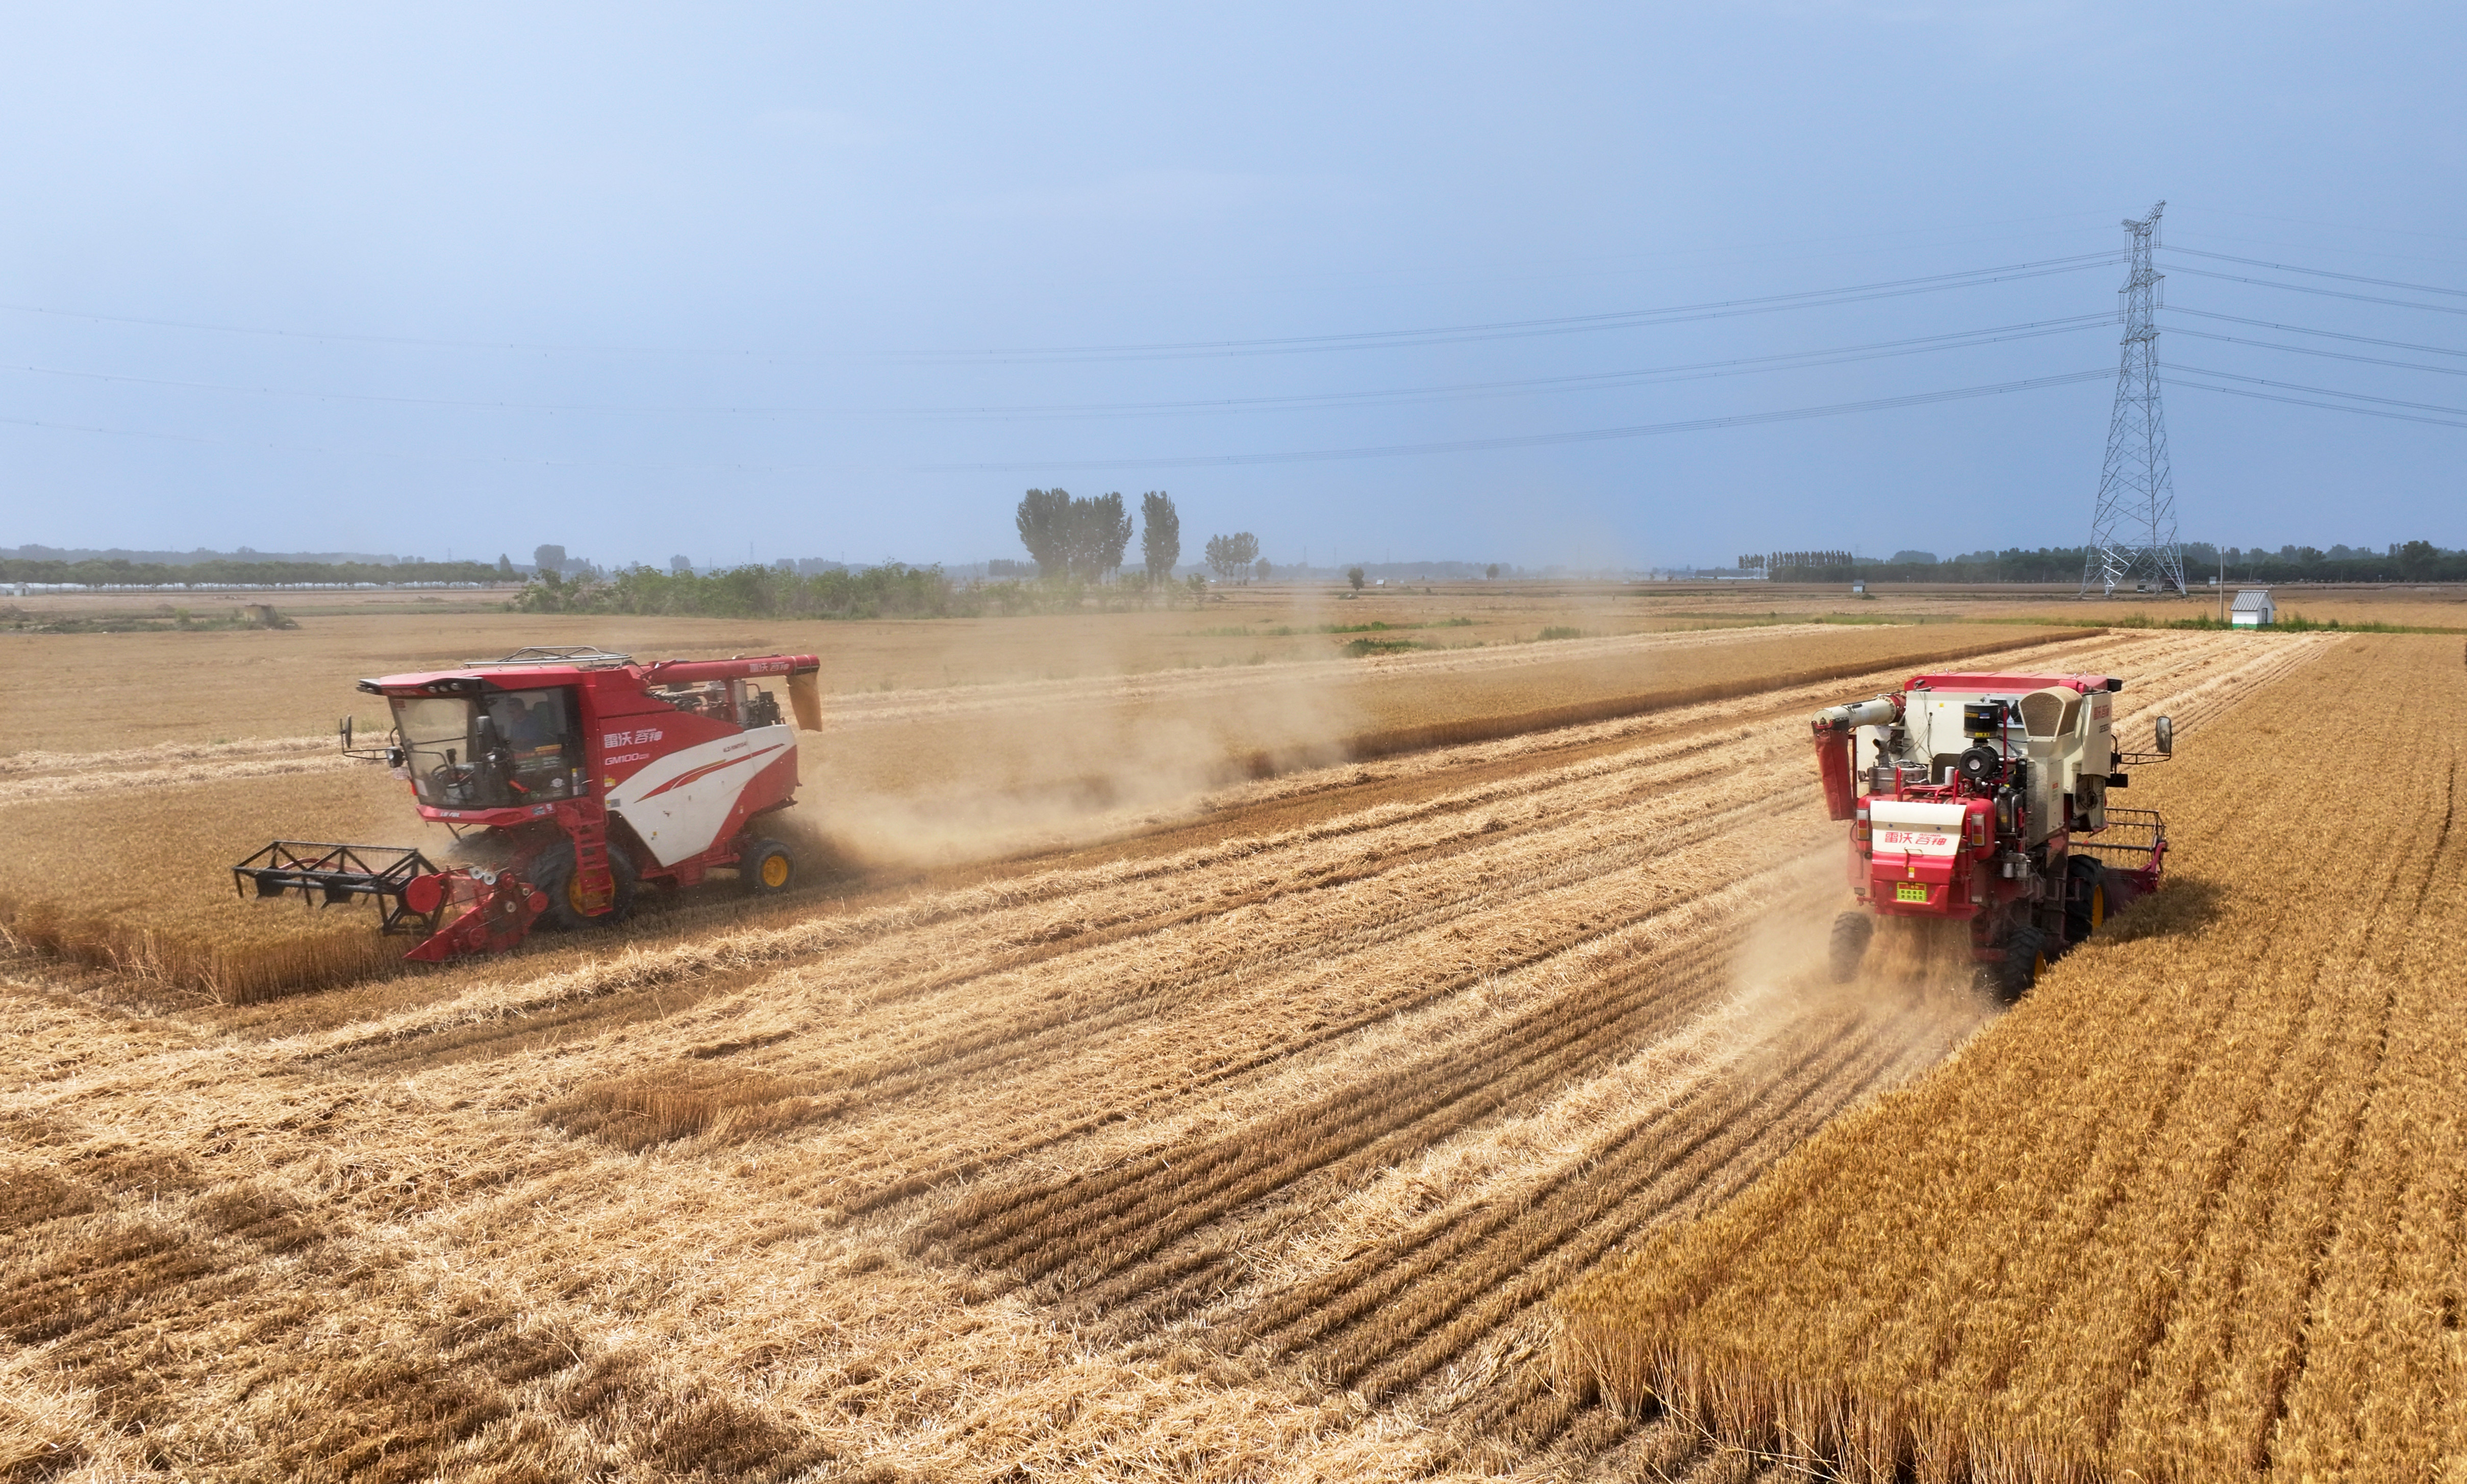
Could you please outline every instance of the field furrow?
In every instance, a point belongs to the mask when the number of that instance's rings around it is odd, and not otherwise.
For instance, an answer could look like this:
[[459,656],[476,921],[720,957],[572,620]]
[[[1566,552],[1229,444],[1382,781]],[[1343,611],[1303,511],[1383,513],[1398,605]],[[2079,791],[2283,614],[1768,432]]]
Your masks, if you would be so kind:
[[[2421,957],[2428,902],[2456,899],[2460,867],[2447,835],[2456,785],[2454,744],[2413,745],[2386,755],[2375,796],[2328,814],[2301,771],[2278,762],[2280,716],[2339,713],[2411,676],[2399,713],[2382,717],[2402,735],[2448,737],[2467,686],[2410,642],[2349,644],[2335,663],[2284,671],[2233,712],[2248,735],[2222,734],[2151,776],[2194,866],[2144,921],[2068,959],[2029,1003],[1952,1070],[1816,1137],[1752,1195],[1585,1283],[1569,1301],[1572,1348],[1618,1396],[1652,1395],[1716,1436],[1756,1450],[1819,1456],[1862,1476],[1906,1468],[1947,1477],[2073,1478],[2123,1473],[2401,1477],[2389,1440],[2447,1428],[2445,1363],[2421,1347],[2402,1369],[2374,1368],[2363,1312],[2329,1305],[2428,1282],[2413,1323],[2438,1331],[2448,1284],[2410,1262],[2423,1242],[2387,1217],[2424,1188],[2433,1208],[2456,1200],[2456,1178],[2388,1129],[2398,1106],[2430,1106],[2456,1078],[2430,1068],[2459,1029],[2435,985],[2462,986],[2456,963]],[[2222,720],[2229,687],[2202,681],[2180,715]],[[2363,1440],[2365,1413],[2410,1419]]]
[[[25,1118],[0,1145],[15,1249],[0,1260],[0,1376],[61,1366],[62,1406],[146,1432],[176,1469],[222,1475],[304,1407],[371,1420],[365,1439],[304,1425],[281,1459],[295,1472],[796,1476],[878,1464],[934,1477],[1411,1477],[1520,1468],[1561,1476],[1762,1478],[1773,1459],[1709,1446],[1695,1426],[1592,1405],[1553,1368],[1554,1304],[1595,1275],[1709,1221],[1806,1249],[1756,1300],[1813,1316],[1827,1305],[1937,1360],[1910,1378],[1920,1391],[2071,1389],[2095,1402],[2104,1445],[2164,1450],[2277,1387],[2273,1428],[2220,1434],[2222,1452],[2381,1446],[2387,1418],[2331,1441],[2323,1356],[2431,1354],[2418,1332],[2364,1321],[2349,1244],[2382,1231],[2386,1269],[2437,1274],[2467,1240],[2467,1186],[2340,1157],[2440,1064],[2407,1034],[2408,992],[2375,998],[2323,969],[2309,999],[2245,960],[2198,1013],[2155,982],[2112,997],[2161,1053],[2068,1069],[2059,1108],[2107,1107],[2086,1130],[2046,1117],[2048,1064],[1980,1056],[2047,1011],[1999,1017],[1967,991],[1966,969],[1885,937],[1859,983],[1822,983],[1821,941],[1840,893],[1842,827],[1824,819],[1807,757],[1806,711],[1897,684],[1896,669],[1227,785],[1186,813],[1030,859],[932,866],[763,914],[649,917],[620,941],[548,941],[519,957],[248,1010],[115,1019],[113,980],[17,959],[5,1026]],[[1827,1133],[1935,1090],[1955,1068],[2008,1111],[1997,1151],[1950,1146],[1937,1189],[2023,1236],[1927,1257],[1882,1248],[1908,1207],[1882,1196],[1758,1203],[1815,1158],[1845,1190],[1866,1190]],[[2331,641],[2159,631],[2043,642],[2013,663],[2122,674],[2129,746],[2167,711],[2190,758],[2240,723],[2249,695],[2317,675]],[[1223,671],[852,698],[841,720],[851,735],[1093,696],[1109,704],[1227,699],[1293,679]],[[2455,902],[2457,853],[2428,821],[2353,883],[2360,901]],[[2042,1316],[2145,1335],[2166,1368],[2144,1376],[2048,1353]],[[1732,686],[1723,656],[1775,656],[1772,630],[1584,645],[1686,657],[1689,686]],[[1568,659],[1524,652],[1377,661],[1372,678],[1522,675]],[[239,755],[123,754],[96,776],[283,766],[294,743]],[[2199,1308],[2197,1293],[2283,1269],[2299,1248],[2322,1254],[2318,1274],[2242,1309]],[[2264,1087],[2225,1078],[2197,1026],[2225,1013]],[[2153,1264],[2177,1276],[2084,1296],[2064,1276]],[[2221,818],[2272,805],[2268,775],[2223,776]],[[2378,942],[2389,919],[2362,911],[2306,964]],[[2131,1203],[2163,1171],[2186,1199],[2154,1221]],[[2199,872],[2152,905],[2223,911]],[[1689,1249],[1679,1270],[1713,1290],[1734,1258]],[[2407,786],[2456,788],[2447,758],[2425,758]],[[77,773],[46,762],[0,777],[37,786]],[[1949,1318],[1941,1284],[1983,1294]]]

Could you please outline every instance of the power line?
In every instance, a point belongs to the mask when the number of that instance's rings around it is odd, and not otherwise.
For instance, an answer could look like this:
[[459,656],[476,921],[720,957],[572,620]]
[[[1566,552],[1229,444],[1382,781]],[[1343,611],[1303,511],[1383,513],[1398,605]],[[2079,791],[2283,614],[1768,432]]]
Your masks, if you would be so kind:
[[[1320,406],[1392,405],[1488,396],[1592,391],[1633,385],[1654,385],[1841,365],[1993,345],[2072,332],[2114,322],[2113,314],[2097,314],[1845,348],[1639,370],[1487,383],[1467,383],[1422,388],[1128,405],[1119,409],[1056,407],[1023,410],[1041,416],[1118,416],[1177,412],[1298,410]],[[984,416],[1017,416],[999,409],[987,409]]]
[[1681,421],[1551,434],[1337,449],[1114,461],[1036,461],[916,465],[917,472],[985,472],[1074,470],[1156,469],[1355,460],[1594,442],[1881,411],[2061,386],[2106,378],[2111,372],[2101,369],[2036,378],[1855,402]]
[[2428,237],[2446,241],[2467,241],[2467,237],[2447,234],[2429,233],[2406,229],[2358,228],[2353,222],[2332,223],[2267,214],[2237,212],[2216,207],[2193,207],[2197,213],[2211,213],[2252,219],[2273,221],[2344,231]]
[[[1332,461],[1600,441],[1889,410],[2072,384],[2106,376],[2103,369],[2057,375],[1863,401],[1657,424],[1482,439],[1364,448],[1102,461],[1045,461],[915,466],[913,472],[966,472],[1052,469],[1161,468]],[[338,448],[95,425],[0,416],[0,425],[343,458],[375,458],[451,464],[513,465],[579,469],[639,469],[796,473],[848,469],[844,464],[655,463],[405,453],[394,450]]]
[[2284,290],[2386,305],[2456,314],[2467,314],[2467,306],[2429,304],[2357,294],[2308,285],[2285,283],[2171,264],[2172,272]]
[[2077,271],[2121,260],[2119,254],[2104,253],[1875,283],[1698,304],[1547,319],[1309,336],[1136,345],[1012,349],[909,359],[930,362],[971,361],[1087,361],[1212,358],[1446,344],[1637,327],[1649,324],[1673,324],[1907,296]]
[[803,473],[861,471],[868,466],[848,464],[774,464],[727,461],[697,463],[596,461],[523,457],[414,453],[389,449],[345,448],[109,426],[0,416],[0,425],[102,436],[338,458],[375,459],[451,465],[487,466],[491,465],[609,471]]
[[0,311],[90,322],[313,342],[342,342],[430,348],[596,354],[650,354],[713,356],[754,355],[751,351],[690,348],[658,347],[586,346],[433,338],[340,331],[310,331],[160,318],[105,314],[0,302]]
[[2172,315],[2187,315],[2277,330],[2422,352],[2467,357],[2467,350],[2353,334],[2169,305],[2163,306],[2161,312]]
[[2236,388],[2213,386],[2187,380],[2172,373],[2167,378],[2167,385],[2349,414],[2447,427],[2467,429],[2466,422],[2321,402]]
[[2467,377],[2467,368],[2435,366],[2304,347],[2279,344],[2176,326],[2172,333],[2228,343],[2359,363]]
[[1665,367],[1563,376],[1347,392],[1140,403],[853,409],[789,405],[705,406],[537,403],[406,396],[182,380],[40,366],[11,366],[0,370],[76,380],[304,399],[490,411],[622,415],[882,416],[958,419],[1009,419],[1153,416],[1182,413],[1238,412],[1603,389],[1651,380],[1674,381],[1834,365],[1975,347],[2071,332],[2114,321],[2113,314],[2098,313],[1878,343]]
[[2467,297],[2467,290],[2385,280],[2313,268],[2254,259],[2179,246],[2164,250],[2171,253],[2196,256],[2281,271],[2292,271],[2378,286]]
[[2456,408],[2433,404],[2427,404],[2269,380],[2262,378],[2186,366],[2177,369],[2185,373],[2246,382],[2252,384],[2338,397],[2467,418],[2467,408]]
[[[1333,335],[1110,347],[1050,348],[912,355],[903,358],[927,362],[1041,357],[1097,359],[1188,353],[1279,353],[1359,345],[1417,343],[1441,344],[1463,338],[1503,338],[1511,334],[1572,333],[1590,328],[1617,327],[1619,323],[1719,309],[1759,312],[1754,306],[1836,299],[1847,304],[1901,292],[1927,292],[2072,271],[2114,259],[2114,254],[2093,254],[1878,283],[1699,304],[1545,320]],[[341,342],[429,348],[555,353],[741,357],[765,361],[794,359],[741,349],[567,344],[410,336],[337,330],[306,330],[226,323],[100,313],[16,303],[0,303],[0,310],[53,318],[308,342]]]

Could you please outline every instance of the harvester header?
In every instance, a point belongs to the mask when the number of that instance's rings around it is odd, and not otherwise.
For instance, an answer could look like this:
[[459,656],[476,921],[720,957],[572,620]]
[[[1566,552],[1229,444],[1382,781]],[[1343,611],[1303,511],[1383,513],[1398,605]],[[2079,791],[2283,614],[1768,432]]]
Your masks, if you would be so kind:
[[[476,831],[500,864],[436,870],[416,850],[279,841],[234,867],[236,884],[254,882],[260,896],[293,890],[328,903],[367,896],[384,908],[383,931],[421,933],[409,957],[431,960],[514,946],[540,917],[560,928],[612,924],[625,917],[641,882],[688,888],[713,870],[735,870],[751,890],[777,891],[791,884],[796,865],[783,843],[761,835],[759,821],[793,803],[798,778],[796,731],[821,730],[817,657],[787,655],[637,663],[631,657],[592,648],[524,648],[498,660],[359,681],[359,690],[387,700],[392,723],[383,745],[356,746],[351,719],[340,728],[346,753],[384,764],[411,792],[418,814],[464,837]],[[774,686],[787,692],[785,716]]]

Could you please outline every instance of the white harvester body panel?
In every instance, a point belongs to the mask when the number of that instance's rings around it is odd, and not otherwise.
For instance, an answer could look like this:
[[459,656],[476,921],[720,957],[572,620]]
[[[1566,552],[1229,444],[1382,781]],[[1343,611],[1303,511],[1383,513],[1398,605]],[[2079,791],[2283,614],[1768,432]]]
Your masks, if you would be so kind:
[[1888,854],[1948,857],[1958,853],[1965,811],[1961,804],[1878,799],[1869,803],[1873,850],[1879,856]]
[[[1944,782],[1961,752],[1977,744],[1965,734],[1964,707],[2001,702],[2017,718],[2009,732],[1990,739],[1988,745],[2007,756],[2029,758],[2028,803],[2032,822],[2028,843],[2036,844],[2064,822],[2063,797],[2085,799],[2094,828],[2104,826],[2104,777],[2114,770],[2113,695],[2103,690],[2084,694],[2066,687],[2049,687],[2032,692],[1932,690],[1911,694],[1907,708],[1902,756],[1927,762],[1930,781]],[[1862,744],[1873,753],[1877,741],[1890,737],[1888,731],[1878,728],[1871,736],[1863,730]]]
[[747,730],[739,735],[713,740],[658,758],[607,792],[607,807],[624,820],[664,866],[708,850],[729,819],[746,786],[768,765],[795,753],[794,730],[785,724]]

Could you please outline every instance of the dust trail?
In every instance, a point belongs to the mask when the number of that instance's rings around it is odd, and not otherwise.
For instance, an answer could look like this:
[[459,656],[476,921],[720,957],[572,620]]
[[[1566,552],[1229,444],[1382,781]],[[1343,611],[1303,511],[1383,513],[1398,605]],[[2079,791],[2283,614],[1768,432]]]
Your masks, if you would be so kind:
[[[1082,844],[1201,817],[1246,780],[1399,753],[1463,749],[1502,737],[1484,725],[1512,729],[1517,746],[1540,735],[1576,742],[1586,728],[1654,712],[1672,722],[1695,717],[1709,705],[1761,711],[1794,689],[1765,690],[1746,698],[1709,694],[1732,682],[1736,651],[1822,639],[1835,660],[1889,674],[1913,660],[1850,653],[1838,627],[1808,625],[1639,636],[1382,657],[1347,663],[1290,662],[1170,674],[1037,682],[834,698],[808,778],[808,798],[827,820],[833,857],[857,866],[916,867],[963,864]],[[1574,663],[1597,665],[1590,695],[1612,708],[1599,715],[1563,715],[1545,726],[1532,707],[1557,705],[1535,691],[1490,691],[1473,707],[1436,686],[1494,685],[1501,675]],[[2065,639],[2059,648],[2100,643]]]
[[1837,626],[1803,624],[1616,636],[1539,643],[1467,647],[1351,659],[1295,660],[1125,674],[1099,680],[1081,677],[891,691],[834,692],[825,703],[833,725],[862,727],[1011,711],[1025,706],[1186,701],[1251,691],[1264,682],[1277,687],[1366,676],[1424,681],[1580,661],[1648,657],[1806,636],[1839,637]]

